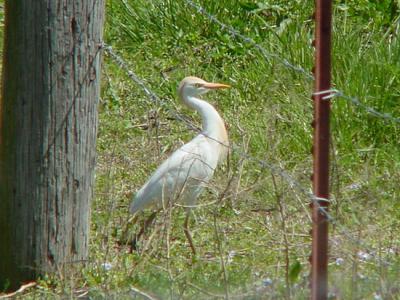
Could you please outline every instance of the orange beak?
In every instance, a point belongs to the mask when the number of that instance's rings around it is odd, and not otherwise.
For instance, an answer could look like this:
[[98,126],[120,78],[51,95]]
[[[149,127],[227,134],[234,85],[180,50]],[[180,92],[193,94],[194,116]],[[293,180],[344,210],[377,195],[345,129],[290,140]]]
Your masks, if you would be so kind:
[[226,84],[216,83],[210,83],[208,82],[201,85],[204,87],[210,89],[219,89],[230,88],[231,86]]

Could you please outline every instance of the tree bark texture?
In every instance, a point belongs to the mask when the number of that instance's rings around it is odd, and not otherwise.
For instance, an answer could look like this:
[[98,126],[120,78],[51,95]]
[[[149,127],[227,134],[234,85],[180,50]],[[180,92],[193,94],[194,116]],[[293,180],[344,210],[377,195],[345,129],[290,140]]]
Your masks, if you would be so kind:
[[97,129],[97,107],[100,83],[100,58],[104,12],[104,0],[33,0],[5,0],[6,20],[3,65],[2,97],[0,101],[0,288],[14,288],[24,281],[32,279],[41,274],[58,270],[66,265],[87,260],[88,251],[90,203],[94,178],[96,133]]

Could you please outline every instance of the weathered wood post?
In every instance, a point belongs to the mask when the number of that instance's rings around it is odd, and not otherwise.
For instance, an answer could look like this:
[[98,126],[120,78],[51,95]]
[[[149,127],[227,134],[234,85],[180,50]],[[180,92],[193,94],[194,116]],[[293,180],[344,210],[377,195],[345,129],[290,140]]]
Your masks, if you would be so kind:
[[53,0],[5,0],[6,17],[2,91],[0,105],[0,289],[17,287],[23,281],[34,279],[37,275],[58,270],[67,264],[87,260],[89,222],[95,162],[95,147],[97,128],[97,105],[99,97],[100,75],[100,56],[104,15],[104,0],[73,0],[69,1]]

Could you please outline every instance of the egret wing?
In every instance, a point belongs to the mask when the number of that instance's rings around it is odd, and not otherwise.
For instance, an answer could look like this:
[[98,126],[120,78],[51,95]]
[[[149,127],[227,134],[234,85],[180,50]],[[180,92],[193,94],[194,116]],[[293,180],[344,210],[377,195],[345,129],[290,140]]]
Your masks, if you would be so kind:
[[192,204],[196,199],[202,190],[203,186],[207,183],[212,176],[217,164],[218,159],[218,155],[213,147],[213,143],[203,135],[199,135],[190,142],[186,144],[177,150],[166,160],[160,165],[150,178],[137,193],[130,207],[130,212],[134,213],[155,204],[162,205],[163,200],[180,200],[187,203]]

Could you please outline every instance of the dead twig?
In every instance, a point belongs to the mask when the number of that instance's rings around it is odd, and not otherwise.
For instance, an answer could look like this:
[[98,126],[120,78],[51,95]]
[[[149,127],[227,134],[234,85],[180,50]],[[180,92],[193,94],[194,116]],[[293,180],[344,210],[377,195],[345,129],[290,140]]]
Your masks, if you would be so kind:
[[37,285],[37,283],[35,282],[30,282],[28,283],[23,285],[16,291],[11,293],[0,295],[0,299],[5,299],[13,297],[23,292],[27,289],[31,287],[33,287]]
[[154,298],[156,297],[150,295],[143,291],[142,291],[135,287],[131,286],[130,288],[133,292],[142,296],[146,299],[153,300],[158,300],[158,298]]

